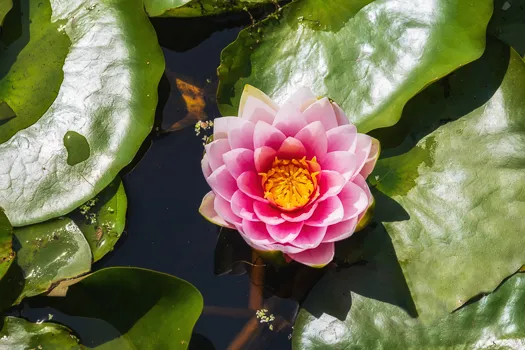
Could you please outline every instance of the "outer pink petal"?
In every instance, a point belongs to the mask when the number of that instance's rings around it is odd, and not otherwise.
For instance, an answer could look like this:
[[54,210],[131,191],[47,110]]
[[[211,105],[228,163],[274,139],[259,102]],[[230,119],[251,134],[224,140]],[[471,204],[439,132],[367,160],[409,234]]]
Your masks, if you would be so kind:
[[272,148],[267,146],[264,146],[259,148],[255,149],[254,156],[255,162],[255,166],[258,173],[267,172],[271,166],[278,152]]
[[227,139],[228,137],[229,132],[231,128],[234,124],[238,123],[239,119],[240,118],[234,117],[222,117],[218,118],[214,118],[214,128],[213,139],[216,140],[223,139]]
[[306,149],[306,154],[307,158],[311,158],[315,156],[319,159],[325,156],[327,149],[327,139],[326,132],[321,122],[317,121],[307,125],[296,134],[295,138],[302,142],[302,143]]
[[285,222],[278,225],[273,225],[267,224],[267,229],[270,235],[276,242],[281,243],[287,243],[292,241],[297,238],[300,233],[303,226],[303,222],[292,223],[294,222]]
[[312,216],[316,209],[319,203],[315,202],[313,203],[300,209],[296,210],[292,212],[281,212],[281,217],[288,221],[293,222],[297,222],[304,221],[308,219]]
[[269,124],[272,124],[275,118],[276,114],[276,110],[266,103],[265,103],[259,99],[252,96],[249,96],[246,100],[243,110],[238,112],[240,117],[255,124],[259,121],[263,121]]
[[364,166],[368,158],[371,151],[372,145],[372,139],[370,136],[363,134],[357,134],[357,143],[355,152],[357,159],[357,167],[356,172],[353,177],[358,174]]
[[214,192],[222,197],[227,200],[230,201],[233,194],[237,189],[237,184],[235,180],[231,175],[227,169],[225,164],[214,171],[207,179],[208,183]]
[[[364,178],[364,177],[359,174],[351,181],[353,182],[363,190],[366,194],[368,201],[367,209],[373,202],[373,197],[369,187]],[[366,213],[366,209],[361,213],[359,214],[358,219],[359,221]]]
[[252,241],[257,244],[262,244],[264,245],[274,243],[275,241],[269,234],[265,224],[261,222],[250,221],[243,218],[242,225],[242,229],[247,237]]
[[252,150],[254,149],[253,141],[253,137],[255,126],[255,124],[249,121],[237,117],[237,122],[230,124],[230,129],[228,135],[228,140],[232,149],[239,148],[244,148]]
[[305,87],[301,87],[287,100],[282,105],[289,104],[296,106],[300,111],[304,111],[307,108],[312,104],[316,102],[317,100],[316,96],[313,94],[311,90]]
[[223,155],[227,152],[231,150],[230,144],[227,139],[218,139],[220,140],[215,140],[205,146],[206,153],[208,157],[208,161],[210,166],[213,171],[220,167],[220,166],[224,165],[223,159]]
[[317,247],[322,242],[325,235],[327,231],[327,227],[325,226],[318,227],[305,225],[302,229],[299,235],[295,240],[290,243],[293,245],[302,248],[311,249]]
[[348,118],[344,112],[339,106],[337,103],[332,103],[332,106],[334,110],[338,123],[338,125],[345,125],[350,123],[349,119]]
[[203,173],[204,177],[207,178],[211,175],[212,171],[212,170],[209,164],[208,157],[205,153],[201,161],[201,166]]
[[377,161],[379,157],[380,149],[380,144],[378,140],[374,138],[372,138],[372,145],[370,153],[363,167],[360,172],[361,175],[366,179],[373,170]]
[[234,226],[225,221],[215,210],[214,206],[215,194],[210,190],[203,198],[201,205],[199,209],[200,214],[206,219],[216,225],[230,228],[234,228]]
[[339,151],[328,153],[321,159],[320,163],[322,170],[332,170],[337,172],[344,176],[347,181],[352,178],[355,174],[357,170],[357,158],[355,154],[349,152]]
[[365,191],[360,187],[351,181],[349,181],[338,196],[344,208],[344,216],[342,220],[347,220],[356,217],[367,209],[369,204],[369,200]]
[[323,201],[319,203],[317,208],[310,219],[306,220],[305,224],[312,226],[325,226],[332,225],[339,222],[344,218],[345,210],[341,201],[337,196],[333,196],[335,197],[330,197]]
[[233,213],[230,202],[227,201],[220,196],[215,196],[214,205],[215,211],[227,222],[232,224],[232,225],[236,224],[240,224],[242,221],[242,219]]
[[325,243],[328,242],[334,242],[339,241],[345,239],[349,237],[354,233],[356,226],[358,222],[358,218],[354,216],[354,218],[347,220],[341,222],[334,225],[328,226],[326,234],[322,241]]
[[286,254],[292,254],[301,252],[305,250],[306,249],[302,248],[296,247],[288,243],[282,244],[277,243],[273,243],[268,246],[269,250],[278,250]]
[[254,152],[251,150],[243,148],[237,148],[228,152],[223,155],[223,159],[224,163],[231,174],[235,178],[236,178],[246,171],[250,171],[255,172],[254,156]]
[[263,202],[268,203],[268,200],[264,199],[264,194],[262,188],[261,179],[259,175],[254,172],[249,171],[240,175],[237,179],[237,185],[240,190],[248,196],[259,201]]
[[264,122],[260,121],[255,125],[254,138],[254,145],[255,149],[265,146],[271,147],[275,150],[278,150],[282,143],[286,138],[283,133],[273,126]]
[[345,185],[346,181],[345,177],[339,173],[335,171],[329,170],[323,170],[320,174],[320,178],[318,184],[320,190],[319,195],[318,201],[322,201],[327,198],[339,194]]
[[277,156],[282,159],[300,159],[306,155],[306,150],[302,143],[298,140],[292,137],[287,137],[282,144],[277,153]]
[[249,98],[254,98],[262,102],[262,103],[270,108],[270,110],[276,111],[280,108],[273,100],[260,90],[248,84],[244,86],[239,105],[239,117],[247,118],[250,113],[249,112],[250,109],[256,109],[261,104],[251,104],[251,108],[247,106]]
[[337,118],[334,111],[328,98],[325,97],[317,101],[308,107],[303,113],[303,115],[308,123],[311,123],[316,121],[320,121],[326,131],[330,130],[338,126]]
[[267,224],[273,225],[277,225],[286,222],[280,215],[281,212],[270,205],[266,203],[256,201],[253,205],[254,211],[258,218],[263,222]]
[[277,113],[276,117],[273,123],[273,125],[287,136],[294,136],[300,130],[307,125],[307,123],[304,117],[299,108],[292,104],[287,103],[283,105]]
[[233,194],[231,201],[231,208],[234,214],[244,219],[252,221],[260,221],[255,214],[253,207],[254,200],[246,195],[242,191],[238,190]]
[[343,125],[332,129],[327,132],[328,148],[328,152],[341,151],[348,151],[354,153],[356,148],[357,140],[357,130],[355,126],[351,124]]
[[332,261],[335,252],[335,248],[334,243],[322,243],[317,247],[312,249],[306,250],[300,253],[294,254],[288,254],[290,258],[305,265],[318,268],[323,267]]

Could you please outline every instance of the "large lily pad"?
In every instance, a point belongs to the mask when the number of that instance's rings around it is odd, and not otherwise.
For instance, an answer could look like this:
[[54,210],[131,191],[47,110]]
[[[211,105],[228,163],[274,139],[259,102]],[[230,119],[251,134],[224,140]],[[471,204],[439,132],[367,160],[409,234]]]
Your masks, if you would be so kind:
[[237,40],[223,51],[218,71],[220,80],[218,102],[222,115],[236,115],[241,94],[245,84],[250,84],[262,90],[279,102],[287,98],[300,86],[309,86],[317,95],[326,95],[338,102],[361,132],[396,124],[407,101],[427,85],[465,64],[481,56],[485,42],[485,31],[492,12],[492,1],[438,0],[434,1],[378,0],[349,1],[345,0],[303,0],[293,2],[282,9],[281,13],[241,32]]
[[10,223],[2,209],[0,207],[0,280],[3,277],[9,268],[14,258],[15,253],[13,252],[12,245],[12,233],[13,229]]
[[[79,335],[82,343],[97,349],[186,349],[189,343],[193,327],[201,313],[203,306],[202,296],[196,288],[186,281],[165,274],[138,268],[117,267],[100,270],[88,276],[68,288],[66,296],[62,298],[40,298],[37,302],[43,302],[68,315],[83,317],[84,322],[91,322],[86,329],[75,328],[73,324],[70,325]],[[89,338],[94,332],[98,335],[97,339]]]
[[54,323],[32,323],[20,318],[12,317],[6,317],[2,320],[4,324],[0,330],[0,348],[12,350],[45,349],[63,349],[65,350],[82,349],[78,342],[78,340],[71,332],[68,328]]
[[[38,121],[26,129],[19,131],[6,142],[0,145],[0,203],[14,226],[22,226],[44,221],[70,212],[94,196],[108,185],[122,168],[131,161],[144,139],[151,129],[157,101],[157,85],[163,70],[164,61],[155,33],[144,12],[142,0],[118,1],[78,1],[73,3],[55,0],[51,0],[52,20],[62,23],[60,27],[69,38],[71,45],[63,66],[55,67],[65,73],[56,99]],[[31,95],[32,91],[25,91],[25,95]]]
[[147,13],[152,17],[195,17],[213,15],[233,11],[239,11],[250,8],[252,7],[270,3],[277,3],[277,0],[145,0],[144,3]]
[[488,31],[499,39],[515,49],[522,57],[525,56],[525,0],[494,0],[494,13],[488,27]]
[[[376,299],[367,297],[356,291],[347,291],[346,300],[351,302],[350,310],[344,319],[340,320],[328,314],[314,315],[303,309],[300,313],[294,329],[293,345],[295,349],[309,350],[316,349],[365,349],[369,350],[380,349],[399,350],[418,349],[522,349],[524,345],[525,331],[525,315],[522,310],[525,300],[525,275],[518,274],[507,281],[495,292],[470,305],[431,324],[425,324],[417,319],[411,318],[403,309]],[[323,306],[330,302],[325,289],[315,288],[305,303],[307,308],[311,300]],[[357,279],[356,285],[367,279],[367,267],[353,267],[348,271],[339,272]],[[342,279],[337,277],[329,284],[333,288],[338,288],[337,281]],[[334,276],[328,276],[324,279],[329,279]]]
[[11,9],[13,5],[12,2],[12,0],[0,0],[0,25],[2,25],[5,17],[7,14]]
[[428,88],[407,105],[402,120],[394,127],[378,131],[376,135],[386,148],[370,179],[371,183],[379,191],[397,202],[406,213],[406,217],[393,217],[383,223],[390,236],[418,312],[423,319],[431,319],[458,308],[475,295],[492,291],[506,277],[518,270],[525,261],[525,222],[522,217],[525,210],[525,118],[525,88],[525,64],[519,55],[502,43],[490,40],[485,55],[479,60],[463,68],[443,81]]

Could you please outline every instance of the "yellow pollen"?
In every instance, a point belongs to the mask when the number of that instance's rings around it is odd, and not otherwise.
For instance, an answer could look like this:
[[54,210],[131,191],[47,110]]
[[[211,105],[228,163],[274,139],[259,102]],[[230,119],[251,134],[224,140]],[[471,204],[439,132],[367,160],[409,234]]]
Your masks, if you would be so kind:
[[[293,159],[289,160],[283,159],[279,159],[276,157],[272,164],[271,168],[268,172],[259,174],[262,178],[262,183],[265,198],[285,209],[289,210],[301,207],[307,204],[311,196],[316,189],[318,172],[310,172],[310,167],[304,156],[302,159]],[[316,163],[315,157],[310,161]]]

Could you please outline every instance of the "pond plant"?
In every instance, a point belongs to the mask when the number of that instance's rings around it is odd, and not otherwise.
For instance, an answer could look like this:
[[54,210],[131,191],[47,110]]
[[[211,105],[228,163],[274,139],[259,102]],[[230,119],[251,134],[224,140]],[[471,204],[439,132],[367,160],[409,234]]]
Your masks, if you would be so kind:
[[[85,0],[0,0],[0,312],[0,349],[214,349],[194,328],[206,314],[245,318],[241,331],[224,349],[525,349],[525,218],[525,0]],[[188,130],[193,136],[187,148],[200,156],[177,164],[177,172],[189,172],[192,183],[164,183],[202,201],[191,210],[206,229],[190,234],[198,242],[210,236],[217,241],[212,264],[202,267],[218,280],[241,274],[249,276],[248,308],[215,307],[208,302],[197,275],[190,272],[182,278],[148,268],[157,265],[138,256],[136,267],[106,263],[124,247],[137,210],[128,211],[128,204],[138,203],[126,178],[142,160],[152,137],[182,139]],[[170,52],[158,43],[168,37],[186,50],[187,40],[240,25],[237,38],[223,45],[216,73],[203,87],[184,74],[186,66],[174,73],[166,64]],[[170,96],[180,95],[185,115],[167,127],[158,118],[166,102],[162,97],[166,79],[171,86]],[[166,227],[161,234],[175,236],[189,227],[183,221],[179,227]],[[182,212],[189,199],[171,198],[173,210]],[[293,310],[287,316],[275,304],[293,299]],[[154,200],[136,207],[166,210]],[[269,343],[270,335],[284,334],[279,346]],[[183,264],[173,256],[161,257],[172,264]],[[197,255],[192,265],[210,262]],[[46,314],[34,319],[33,310]],[[149,227],[140,234],[147,240]]]

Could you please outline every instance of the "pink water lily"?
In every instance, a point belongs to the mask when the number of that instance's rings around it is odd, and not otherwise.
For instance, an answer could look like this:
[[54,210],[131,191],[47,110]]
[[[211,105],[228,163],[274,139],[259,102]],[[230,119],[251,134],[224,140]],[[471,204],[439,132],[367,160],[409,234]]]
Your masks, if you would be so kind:
[[206,145],[206,153],[202,160],[202,169],[205,177],[212,190],[203,197],[200,213],[214,224],[237,229],[248,244],[255,249],[265,251],[281,251],[290,258],[306,265],[318,267],[326,265],[334,258],[334,242],[350,237],[374,200],[365,180],[374,167],[379,151],[379,143],[368,135],[357,133],[356,127],[350,123],[341,108],[327,98],[317,99],[309,89],[301,88],[280,107],[259,89],[246,85],[241,99],[238,117],[222,117],[215,120],[213,137],[214,141]]

